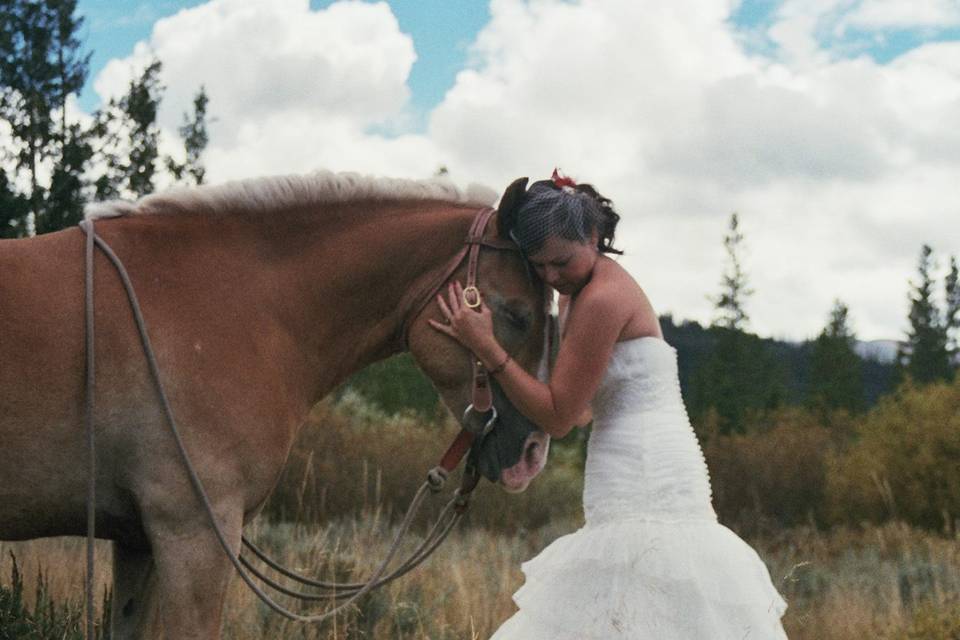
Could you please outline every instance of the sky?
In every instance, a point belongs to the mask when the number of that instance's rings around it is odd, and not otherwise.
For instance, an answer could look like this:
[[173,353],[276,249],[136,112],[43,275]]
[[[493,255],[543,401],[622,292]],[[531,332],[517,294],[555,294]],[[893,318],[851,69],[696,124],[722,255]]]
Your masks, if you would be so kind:
[[907,328],[908,295],[923,243],[933,246],[939,294],[950,256],[960,254],[960,0],[394,0],[389,2],[309,0],[79,0],[86,48],[93,51],[90,77],[77,105],[86,114],[122,91],[155,54],[163,63],[164,102],[159,117],[168,151],[175,152],[176,130],[201,84],[210,95],[211,139],[205,157],[209,181],[327,169],[409,178],[429,177],[443,165],[458,184],[478,182],[500,191],[516,177],[546,178],[555,167],[611,197],[622,218],[617,244],[626,252],[619,262],[640,282],[658,312],[709,324],[726,261],[722,240],[734,211],[744,235],[743,263],[753,293],[746,301],[750,331],[790,341],[814,338],[826,324],[835,299],[849,306],[851,327],[861,340],[902,339]]

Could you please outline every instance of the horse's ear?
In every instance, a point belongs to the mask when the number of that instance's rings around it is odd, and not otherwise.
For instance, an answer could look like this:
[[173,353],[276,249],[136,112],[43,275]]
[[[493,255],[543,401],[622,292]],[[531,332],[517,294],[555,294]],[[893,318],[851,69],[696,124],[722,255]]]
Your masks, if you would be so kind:
[[510,230],[514,227],[518,210],[524,198],[529,177],[523,177],[515,180],[506,188],[498,206],[497,226],[498,234],[501,238],[508,238]]

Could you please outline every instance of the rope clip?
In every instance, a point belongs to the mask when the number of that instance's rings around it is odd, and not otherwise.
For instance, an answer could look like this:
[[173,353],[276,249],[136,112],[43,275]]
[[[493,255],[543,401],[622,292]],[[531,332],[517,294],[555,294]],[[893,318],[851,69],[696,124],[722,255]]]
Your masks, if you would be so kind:
[[441,491],[447,479],[448,475],[447,470],[440,466],[436,466],[429,471],[427,475],[427,483],[429,484],[430,490],[434,493]]

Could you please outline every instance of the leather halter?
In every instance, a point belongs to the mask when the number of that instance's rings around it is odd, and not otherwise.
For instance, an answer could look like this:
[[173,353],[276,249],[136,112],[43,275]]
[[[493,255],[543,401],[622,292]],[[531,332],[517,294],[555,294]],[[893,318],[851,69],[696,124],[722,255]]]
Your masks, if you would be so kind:
[[[485,230],[495,210],[488,207],[480,210],[475,217],[462,247],[426,285],[407,297],[405,302],[400,305],[402,316],[400,330],[405,346],[409,346],[409,332],[412,324],[440,289],[460,266],[464,260],[468,258],[467,283],[464,291],[465,297],[470,296],[468,306],[477,307],[480,302],[479,291],[476,284],[480,247],[486,247],[498,250],[505,250],[520,253],[519,247],[514,242],[495,238],[483,238]],[[468,289],[471,293],[467,294]]]
[[[409,303],[400,306],[404,310],[401,331],[405,346],[409,347],[409,333],[411,325],[464,261],[467,260],[466,282],[463,293],[463,303],[472,308],[479,308],[482,299],[477,283],[478,266],[481,247],[520,253],[520,249],[515,243],[497,238],[483,238],[490,219],[495,212],[492,207],[479,210],[473,221],[463,246],[426,285],[409,298]],[[475,355],[471,353],[473,372],[472,401],[465,411],[463,425],[469,424],[466,419],[471,411],[483,414],[493,412],[481,431],[472,430],[465,426],[444,455],[436,471],[440,469],[447,473],[452,472],[469,449],[477,435],[487,434],[497,420],[497,413],[493,403],[489,375],[482,363]]]
[[[514,242],[494,238],[488,239],[483,237],[487,225],[495,210],[489,207],[479,210],[473,221],[462,248],[427,285],[410,298],[411,302],[400,307],[409,309],[404,315],[401,330],[405,345],[409,348],[409,331],[413,322],[459,267],[466,258],[467,262],[466,282],[463,293],[463,303],[470,308],[478,308],[481,304],[482,299],[477,283],[477,277],[480,248],[485,247],[501,250],[521,252]],[[472,403],[468,408],[483,414],[493,409],[492,396],[488,373],[480,360],[473,355],[473,380]]]

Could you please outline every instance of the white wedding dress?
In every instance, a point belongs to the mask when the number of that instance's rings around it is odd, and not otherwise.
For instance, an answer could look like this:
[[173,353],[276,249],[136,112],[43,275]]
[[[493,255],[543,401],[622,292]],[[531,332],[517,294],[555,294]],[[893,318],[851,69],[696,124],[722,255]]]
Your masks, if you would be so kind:
[[707,468],[681,399],[675,350],[660,338],[644,337],[618,343],[593,404],[594,423],[588,446],[584,496],[585,527],[558,539],[522,567],[527,581],[513,596],[520,610],[500,627],[490,640],[607,640],[614,638],[637,640],[781,640],[786,638],[780,619],[787,606],[771,582],[769,571],[754,550],[715,518]]

